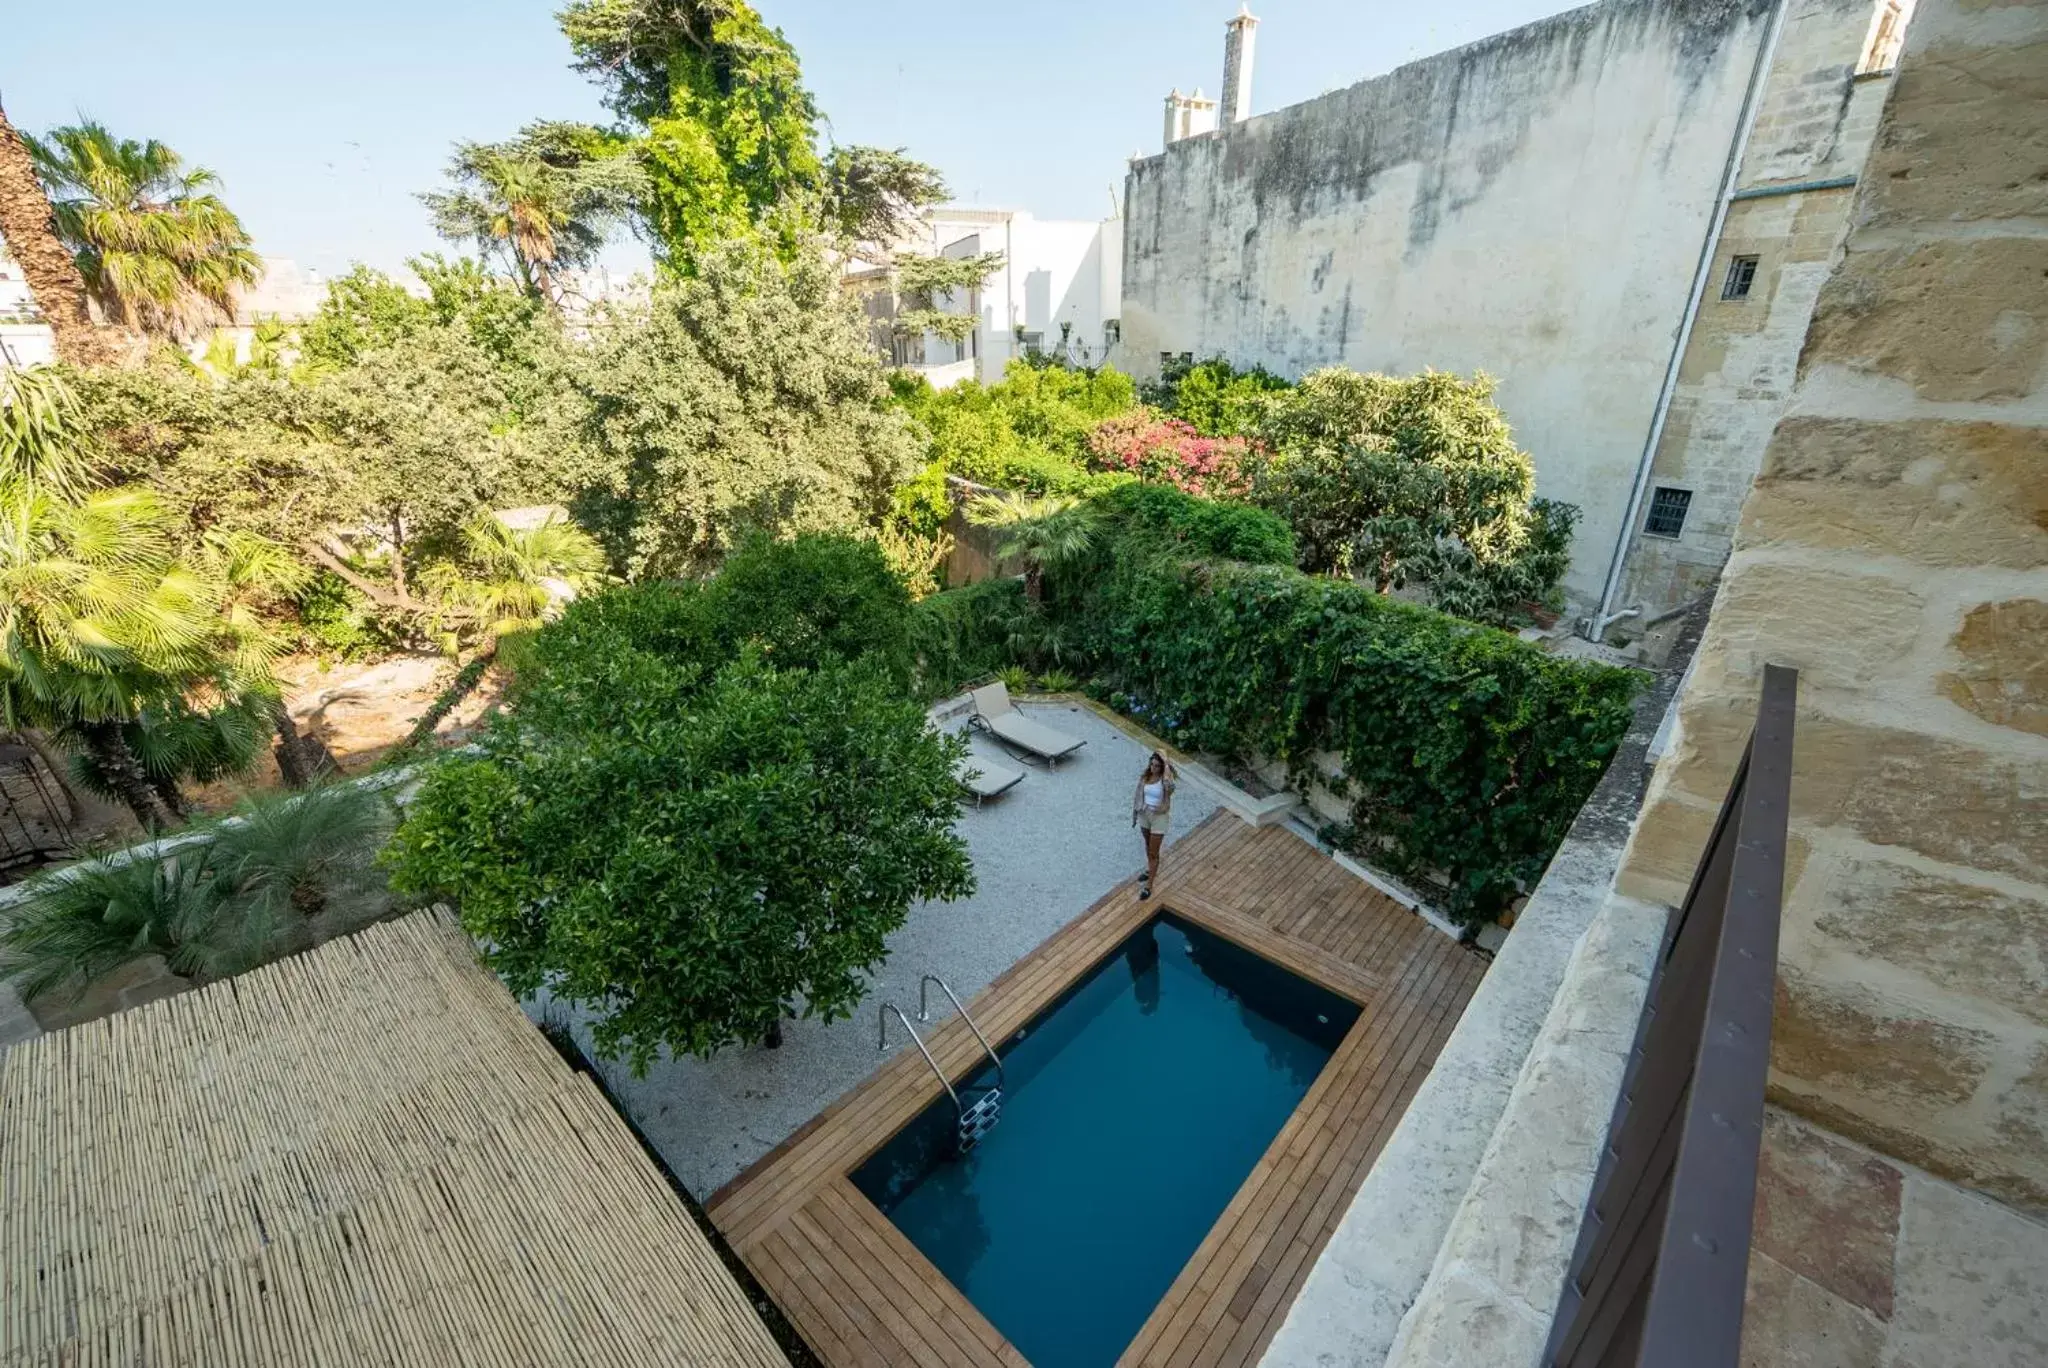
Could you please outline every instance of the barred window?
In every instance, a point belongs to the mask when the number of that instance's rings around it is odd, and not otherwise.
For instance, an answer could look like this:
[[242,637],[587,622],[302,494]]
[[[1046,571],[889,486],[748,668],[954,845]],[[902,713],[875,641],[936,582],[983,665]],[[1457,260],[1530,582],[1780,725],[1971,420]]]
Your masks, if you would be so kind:
[[1731,258],[1720,298],[1724,300],[1740,300],[1748,297],[1756,275],[1759,259],[1756,255],[1738,255]]
[[1691,497],[1691,491],[1679,488],[1659,486],[1654,490],[1644,530],[1647,535],[1669,538],[1679,538],[1683,528]]

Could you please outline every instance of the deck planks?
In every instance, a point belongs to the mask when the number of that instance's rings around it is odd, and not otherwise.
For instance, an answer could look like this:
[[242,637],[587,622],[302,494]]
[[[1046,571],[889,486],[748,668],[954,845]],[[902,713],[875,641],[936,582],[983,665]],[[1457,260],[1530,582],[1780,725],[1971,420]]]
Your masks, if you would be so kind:
[[[1155,900],[1139,902],[1134,881],[1119,886],[983,990],[968,1005],[993,1040],[1009,1036],[1163,906],[1361,1005],[1360,1018],[1119,1361],[1126,1368],[1235,1368],[1257,1361],[1485,972],[1483,962],[1283,828],[1252,828],[1218,813],[1165,852]],[[907,1048],[713,1196],[708,1213],[829,1368],[865,1368],[866,1364],[1029,1368],[1024,1358],[846,1177],[941,1092],[921,1057]],[[981,1048],[956,1016],[926,1036],[940,1066],[954,1079],[978,1066]]]

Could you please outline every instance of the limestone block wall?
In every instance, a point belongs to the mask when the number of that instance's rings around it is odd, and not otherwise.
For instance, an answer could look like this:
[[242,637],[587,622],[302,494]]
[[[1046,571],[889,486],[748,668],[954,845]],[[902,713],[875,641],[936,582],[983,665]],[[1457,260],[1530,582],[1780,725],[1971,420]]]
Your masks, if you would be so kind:
[[[1834,263],[1855,197],[1853,184],[1778,195],[1775,188],[1847,180],[1861,173],[1889,87],[1888,73],[1857,73],[1871,16],[1871,0],[1787,0],[1790,5],[1744,156],[1737,194],[1760,195],[1730,204],[1652,467],[1652,487],[1672,487],[1691,495],[1683,528],[1676,538],[1647,534],[1639,514],[1619,603],[1642,608],[1642,621],[1710,592],[1728,554],[1739,513],[1774,428],[1792,392],[1797,362],[1818,294]],[[1755,278],[1746,297],[1722,298],[1730,264],[1743,255],[1757,258]]]
[[2028,1209],[2048,1211],[2048,0],[1922,0],[1857,198],[1842,259],[1820,291],[1794,391],[1742,513],[1731,558],[1680,714],[1680,736],[1658,773],[1617,886],[1624,894],[1675,904],[1698,856],[1748,730],[1764,661],[1794,665],[1803,672],[1771,1091],[1780,1104],[1870,1145]]

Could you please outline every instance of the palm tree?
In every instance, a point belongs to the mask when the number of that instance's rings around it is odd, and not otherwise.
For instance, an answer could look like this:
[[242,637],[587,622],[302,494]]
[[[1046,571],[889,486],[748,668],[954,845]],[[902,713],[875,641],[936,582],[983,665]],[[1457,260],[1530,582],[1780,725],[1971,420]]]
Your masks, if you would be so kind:
[[233,885],[239,898],[265,903],[268,917],[282,918],[288,912],[304,918],[320,914],[333,895],[377,888],[383,883],[375,858],[394,826],[392,806],[381,794],[354,784],[318,784],[301,793],[249,796],[233,817],[214,826],[215,863]]
[[176,555],[167,514],[149,491],[137,488],[93,490],[73,421],[77,411],[61,379],[35,373],[9,376],[0,396],[0,596],[0,727],[43,727],[87,752],[97,782],[120,797],[147,829],[179,814],[174,779],[169,793],[136,750],[133,727],[194,710],[190,699],[209,691],[225,699],[240,689],[246,661],[237,655],[216,589]]
[[122,349],[92,320],[85,283],[71,254],[59,237],[52,207],[36,173],[33,155],[16,129],[0,109],[0,233],[10,254],[20,263],[34,301],[51,327],[58,357],[80,367],[114,360]]
[[25,139],[37,172],[51,196],[59,236],[72,251],[88,291],[105,316],[155,335],[185,339],[216,322],[234,320],[236,288],[257,284],[263,267],[241,222],[213,192],[219,181],[212,171],[188,165],[163,142],[116,139],[103,125],[89,121],[52,130],[44,139]]
[[509,526],[493,514],[486,514],[463,527],[463,561],[436,564],[426,574],[430,592],[448,609],[478,626],[492,639],[539,628],[552,606],[601,581],[605,558],[603,550],[593,538],[572,523],[551,517],[536,527],[521,529]]
[[301,789],[333,765],[330,755],[300,733],[272,673],[272,664],[286,647],[265,610],[296,599],[314,579],[314,571],[283,545],[253,533],[214,529],[204,539],[200,565],[219,597],[223,642],[231,656],[232,670],[223,693],[251,707],[261,707],[277,737],[277,759],[281,776],[289,788]]
[[1013,494],[980,496],[968,505],[965,516],[972,524],[998,529],[1002,534],[997,550],[998,557],[1022,559],[1027,601],[1035,607],[1043,602],[1043,572],[1078,561],[1093,548],[1099,520],[1091,507],[1077,499],[1064,497],[1034,498]]
[[594,258],[645,188],[645,173],[619,140],[584,125],[546,122],[531,125],[510,143],[459,143],[447,171],[452,189],[421,194],[433,217],[436,231],[452,242],[474,242],[482,253],[503,255],[525,290],[560,308],[559,270],[584,265]]
[[253,967],[268,958],[277,939],[277,925],[267,904],[233,898],[233,883],[220,876],[212,849],[197,842],[172,852],[158,847],[119,852],[39,875],[21,887],[21,898],[0,935],[0,973],[13,980],[24,999],[66,987],[77,990],[142,955],[160,954],[173,972],[204,982]]

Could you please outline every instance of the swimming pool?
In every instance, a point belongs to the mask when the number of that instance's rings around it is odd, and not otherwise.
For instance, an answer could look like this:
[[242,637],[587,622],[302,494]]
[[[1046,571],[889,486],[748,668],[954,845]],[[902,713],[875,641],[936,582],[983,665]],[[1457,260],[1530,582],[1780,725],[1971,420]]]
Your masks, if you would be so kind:
[[[1005,1078],[1001,1119],[969,1154],[957,1154],[954,1103],[940,1098],[853,1172],[853,1182],[1037,1368],[1107,1368],[1127,1346],[1317,1077],[1359,1013],[1355,1005],[1169,912],[1140,928],[1001,1048]],[[965,1103],[994,1080],[992,1066],[957,1083]]]

